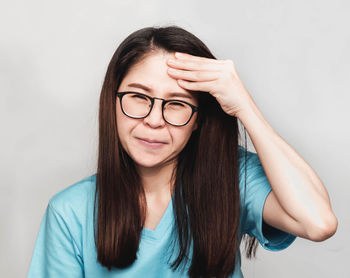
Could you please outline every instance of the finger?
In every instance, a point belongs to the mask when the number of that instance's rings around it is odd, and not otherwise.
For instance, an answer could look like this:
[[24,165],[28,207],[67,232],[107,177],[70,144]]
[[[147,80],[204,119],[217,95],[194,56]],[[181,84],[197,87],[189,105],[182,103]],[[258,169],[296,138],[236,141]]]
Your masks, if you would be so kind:
[[218,62],[222,62],[224,60],[219,60],[214,58],[210,58],[198,56],[192,55],[187,53],[179,52],[175,52],[175,58],[179,59],[183,59],[187,60],[189,59],[195,61],[206,62],[210,63],[210,62],[214,63]]
[[210,81],[218,79],[219,75],[220,72],[212,71],[193,71],[181,70],[172,68],[168,68],[168,72],[171,77],[178,79],[183,79],[191,81]]
[[213,88],[215,88],[216,81],[211,81],[197,82],[193,82],[180,79],[178,80],[177,80],[179,85],[184,88],[188,90],[195,91],[202,91],[209,92],[213,90]]
[[171,59],[167,59],[167,64],[171,67],[179,69],[189,70],[198,71],[219,71],[223,69],[224,64],[220,61],[216,60],[209,62],[196,60],[188,59],[177,59],[175,60]]

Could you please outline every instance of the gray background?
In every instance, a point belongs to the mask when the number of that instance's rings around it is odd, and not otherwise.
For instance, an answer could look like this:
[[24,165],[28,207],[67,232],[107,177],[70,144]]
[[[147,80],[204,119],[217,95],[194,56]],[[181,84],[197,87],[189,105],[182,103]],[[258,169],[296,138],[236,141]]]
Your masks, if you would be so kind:
[[314,168],[327,188],[339,223],[337,234],[322,243],[298,238],[289,248],[279,252],[271,252],[258,247],[257,259],[250,261],[242,255],[242,270],[246,277],[350,277],[348,264],[349,254],[349,182],[345,175],[349,172],[349,112],[350,2],[336,0],[326,1],[154,1],[15,1],[0,2],[0,112],[1,130],[0,165],[1,173],[0,202],[0,277],[26,277],[39,226],[49,199],[58,191],[95,172],[97,137],[97,113],[99,94],[108,64],[117,46],[129,33],[146,26],[176,24],[192,32],[204,41],[218,59],[233,59],[240,76],[265,117],[276,131]]

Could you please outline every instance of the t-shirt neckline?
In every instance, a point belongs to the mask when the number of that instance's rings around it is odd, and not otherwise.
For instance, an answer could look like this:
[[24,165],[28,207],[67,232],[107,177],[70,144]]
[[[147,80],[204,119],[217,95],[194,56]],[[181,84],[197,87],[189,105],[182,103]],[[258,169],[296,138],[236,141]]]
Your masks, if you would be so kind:
[[173,218],[173,206],[174,192],[170,200],[166,210],[163,214],[155,229],[154,230],[147,228],[143,227],[141,237],[146,238],[152,240],[158,240],[162,238],[167,230],[171,226]]

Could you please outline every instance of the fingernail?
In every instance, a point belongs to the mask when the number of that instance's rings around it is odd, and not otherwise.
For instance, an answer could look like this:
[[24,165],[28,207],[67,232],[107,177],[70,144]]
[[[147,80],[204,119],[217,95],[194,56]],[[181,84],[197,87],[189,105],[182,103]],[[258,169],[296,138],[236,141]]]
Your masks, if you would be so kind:
[[175,52],[175,56],[178,58],[185,56],[183,54],[179,52]]

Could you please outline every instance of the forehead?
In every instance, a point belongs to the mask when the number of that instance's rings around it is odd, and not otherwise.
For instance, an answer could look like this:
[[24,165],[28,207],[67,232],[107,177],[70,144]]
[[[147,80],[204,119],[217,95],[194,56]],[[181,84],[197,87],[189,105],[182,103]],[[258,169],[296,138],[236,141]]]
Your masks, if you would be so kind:
[[[164,93],[163,97],[168,98],[182,98],[191,100],[195,98],[195,93],[191,93],[175,91],[168,91]],[[134,90],[137,89],[136,91],[140,90],[146,92],[146,94],[152,96],[156,95],[153,89],[143,84],[139,83],[129,83],[128,85],[127,83],[127,88],[130,88]]]
[[189,99],[195,99],[197,93],[183,88],[178,85],[177,80],[170,76],[167,71],[169,67],[166,62],[170,58],[174,58],[174,54],[165,52],[156,52],[156,53],[148,55],[135,65],[131,66],[128,72],[125,76],[120,86],[122,90],[131,90],[145,93],[149,95],[163,98],[176,97],[183,97]]

